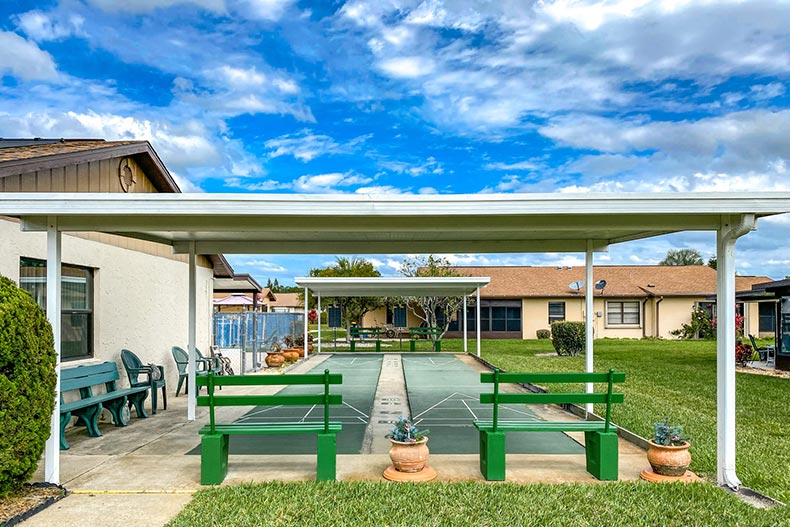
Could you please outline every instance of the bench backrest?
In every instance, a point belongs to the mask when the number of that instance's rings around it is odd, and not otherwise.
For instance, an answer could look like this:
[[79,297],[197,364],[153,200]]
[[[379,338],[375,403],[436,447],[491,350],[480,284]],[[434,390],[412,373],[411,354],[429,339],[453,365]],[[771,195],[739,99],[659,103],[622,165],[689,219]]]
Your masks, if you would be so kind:
[[440,336],[444,330],[439,327],[408,327],[409,335],[430,336]]
[[369,334],[372,336],[378,337],[381,332],[382,332],[382,328],[378,327],[369,327],[351,326],[350,331],[350,336],[353,338],[360,338],[364,334]]
[[[480,402],[484,404],[493,404],[493,428],[496,432],[498,417],[498,404],[580,404],[593,403],[606,404],[605,421],[605,431],[609,433],[611,413],[611,404],[624,402],[624,393],[613,393],[613,384],[625,382],[625,372],[615,372],[613,368],[606,372],[570,372],[562,373],[520,372],[506,373],[495,369],[493,373],[481,373],[481,383],[493,383],[494,393],[481,393]],[[576,384],[589,383],[606,384],[606,391],[589,393],[583,392],[531,393],[500,393],[500,387],[501,383],[550,384],[560,383],[567,384]]]
[[[333,384],[342,384],[342,374],[331,374],[327,368],[323,374],[254,375],[219,376],[210,371],[205,375],[196,376],[197,387],[207,386],[207,395],[197,397],[197,406],[209,406],[210,432],[215,434],[215,406],[261,406],[284,405],[324,405],[324,431],[329,432],[329,404],[342,404],[342,394],[329,394],[329,387]],[[215,395],[215,388],[222,386],[276,386],[279,385],[323,385],[324,389],[322,394],[288,395],[284,394],[264,395],[253,394],[247,395]]]
[[119,373],[115,362],[104,362],[99,364],[78,366],[73,368],[68,368],[61,370],[61,401],[63,392],[74,390],[79,390],[82,399],[93,396],[92,386],[104,384],[107,391],[115,391],[117,386],[116,382],[119,380]]

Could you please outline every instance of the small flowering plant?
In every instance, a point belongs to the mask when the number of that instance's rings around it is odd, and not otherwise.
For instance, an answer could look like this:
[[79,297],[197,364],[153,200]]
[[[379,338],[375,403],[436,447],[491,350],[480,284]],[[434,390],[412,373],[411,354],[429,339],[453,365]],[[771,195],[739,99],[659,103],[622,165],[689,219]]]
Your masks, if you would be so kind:
[[421,441],[426,437],[430,430],[421,430],[408,418],[401,416],[394,424],[394,426],[391,432],[385,436],[399,442],[412,443]]
[[665,446],[680,446],[684,445],[688,442],[689,438],[683,434],[683,425],[675,425],[671,424],[668,416],[663,421],[654,423],[654,427],[655,433],[653,441],[655,444]]

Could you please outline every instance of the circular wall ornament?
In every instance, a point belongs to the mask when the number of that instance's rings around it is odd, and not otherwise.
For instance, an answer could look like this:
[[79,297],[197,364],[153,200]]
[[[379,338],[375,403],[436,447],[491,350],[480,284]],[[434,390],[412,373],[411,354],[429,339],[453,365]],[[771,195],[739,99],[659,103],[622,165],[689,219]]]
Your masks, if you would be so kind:
[[134,176],[134,172],[131,166],[129,158],[123,158],[119,165],[119,180],[122,191],[128,193],[133,188],[136,183],[136,180]]

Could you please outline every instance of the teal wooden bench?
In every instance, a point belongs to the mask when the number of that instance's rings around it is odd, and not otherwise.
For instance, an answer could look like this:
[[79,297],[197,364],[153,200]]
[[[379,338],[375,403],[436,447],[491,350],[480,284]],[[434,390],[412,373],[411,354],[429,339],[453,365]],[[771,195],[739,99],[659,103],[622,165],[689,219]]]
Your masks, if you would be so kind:
[[443,329],[439,327],[409,327],[410,349],[412,352],[416,350],[416,341],[421,338],[433,339],[433,349],[436,353],[441,351],[441,342],[440,338],[443,332]]
[[[624,394],[613,392],[613,384],[625,382],[625,373],[610,370],[604,373],[586,372],[554,373],[504,373],[496,370],[492,373],[481,373],[481,383],[493,383],[493,393],[482,393],[479,400],[483,404],[493,404],[493,420],[477,420],[473,423],[479,431],[480,451],[480,469],[486,480],[503,481],[505,477],[505,432],[585,432],[586,465],[587,471],[599,480],[618,480],[618,436],[611,422],[611,404],[624,402]],[[601,421],[548,422],[544,421],[505,421],[499,419],[499,406],[509,404],[583,404],[588,403],[606,404],[605,419]],[[575,392],[567,393],[500,393],[500,385],[508,383],[552,384],[559,383],[606,383],[606,391],[594,393]]]
[[[131,403],[134,407],[138,417],[147,417],[143,405],[151,386],[143,386],[128,388],[118,388],[117,383],[120,378],[116,362],[105,362],[97,365],[85,365],[61,370],[60,417],[60,450],[70,449],[65,437],[65,430],[72,417],[78,418],[75,424],[85,426],[90,437],[97,437],[102,435],[98,427],[98,421],[102,408],[107,408],[112,416],[115,426],[120,427],[126,426],[129,416],[127,404]],[[78,390],[80,398],[69,402],[64,402],[64,393]],[[103,385],[104,393],[94,393],[94,387]]]
[[356,351],[356,341],[360,341],[369,338],[375,338],[376,353],[381,351],[381,342],[380,337],[384,330],[379,327],[370,327],[350,326],[350,351],[352,352]]
[[[336,434],[341,431],[342,423],[329,421],[329,410],[331,404],[342,404],[342,395],[329,393],[331,384],[342,384],[342,374],[331,374],[326,369],[323,374],[251,375],[229,376],[216,376],[213,372],[197,377],[197,386],[207,386],[207,395],[197,397],[198,406],[209,406],[209,424],[200,429],[199,433],[203,436],[201,443],[201,485],[221,484],[227,474],[229,435],[305,434],[316,433],[318,438],[317,455],[317,480],[336,480]],[[315,422],[250,422],[216,423],[215,408],[222,406],[276,406],[281,405],[323,406],[323,420]],[[269,386],[274,385],[323,385],[323,394],[291,395],[281,394],[267,395],[215,395],[215,388],[222,386]]]

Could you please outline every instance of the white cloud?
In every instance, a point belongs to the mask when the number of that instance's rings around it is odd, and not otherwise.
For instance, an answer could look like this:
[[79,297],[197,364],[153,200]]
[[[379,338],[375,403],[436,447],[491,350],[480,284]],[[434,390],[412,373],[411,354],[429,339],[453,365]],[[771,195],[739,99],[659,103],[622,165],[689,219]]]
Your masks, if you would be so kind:
[[288,8],[296,1],[294,0],[238,0],[237,12],[242,15],[248,18],[261,20],[276,21],[283,17]]
[[393,161],[383,160],[378,163],[381,167],[389,171],[399,174],[406,174],[415,177],[426,175],[440,175],[444,173],[444,168],[434,157],[430,156],[424,162],[418,163],[411,163],[403,161]]
[[38,10],[34,10],[22,14],[17,17],[18,26],[32,39],[38,41],[46,41],[57,40],[76,35],[82,35],[85,19],[81,15],[75,14],[66,17],[62,20],[55,19],[48,14]]
[[343,173],[330,173],[314,175],[307,175],[301,176],[292,182],[293,191],[309,193],[335,193],[340,192],[339,187],[346,187],[358,185],[365,185],[373,180],[370,178],[349,172]]
[[124,1],[112,0],[88,0],[89,3],[105,11],[122,11],[132,13],[145,13],[159,9],[163,9],[187,4],[191,4],[213,12],[225,12],[225,6],[224,0],[128,0]]
[[360,187],[355,190],[355,194],[385,195],[390,194],[402,194],[405,192],[403,190],[389,185],[384,185],[382,186]]
[[530,171],[539,169],[538,165],[530,161],[520,161],[522,162],[511,163],[495,162],[486,164],[483,168],[487,170],[520,171]]
[[6,32],[0,31],[0,70],[0,74],[10,71],[13,76],[23,80],[57,81],[59,76],[55,62],[50,54],[42,50],[34,43],[12,32]]
[[291,156],[304,162],[308,162],[318,157],[326,155],[349,154],[354,153],[360,145],[369,139],[371,135],[358,136],[344,143],[339,143],[327,135],[313,133],[311,130],[306,129],[293,134],[287,134],[267,141],[263,144],[269,151],[267,155],[271,158],[283,156]]
[[224,180],[224,185],[229,188],[234,188],[241,189],[252,192],[266,192],[276,190],[288,189],[292,186],[288,183],[284,183],[269,179],[260,181],[252,181],[239,178],[229,178]]
[[435,67],[433,60],[425,57],[414,57],[400,57],[383,60],[378,65],[381,70],[387,75],[394,78],[406,79],[422,77],[430,74],[434,71]]

